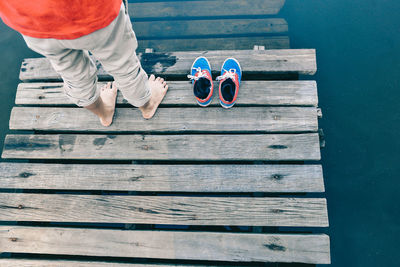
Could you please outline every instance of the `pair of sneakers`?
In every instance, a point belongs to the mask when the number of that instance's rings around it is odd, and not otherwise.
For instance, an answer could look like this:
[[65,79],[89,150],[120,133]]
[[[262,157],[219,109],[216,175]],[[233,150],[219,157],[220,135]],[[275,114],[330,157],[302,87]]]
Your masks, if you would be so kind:
[[[233,58],[227,58],[224,62],[221,69],[221,74],[216,79],[219,83],[219,98],[221,106],[225,108],[230,108],[235,104],[239,90],[239,86],[241,81],[242,71],[239,62]],[[211,72],[211,66],[206,57],[197,57],[195,60],[191,68],[190,75],[187,77],[192,80],[194,94],[197,102],[200,106],[205,107],[209,105],[212,101],[212,97],[214,88]]]

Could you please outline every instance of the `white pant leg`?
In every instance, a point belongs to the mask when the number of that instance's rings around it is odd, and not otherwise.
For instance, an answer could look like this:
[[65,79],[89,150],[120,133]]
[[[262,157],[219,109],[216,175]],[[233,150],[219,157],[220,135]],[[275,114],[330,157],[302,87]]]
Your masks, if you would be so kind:
[[89,49],[92,54],[101,62],[105,70],[113,76],[118,88],[122,93],[129,103],[137,107],[143,106],[150,100],[151,93],[148,81],[148,76],[141,66],[140,62],[135,52],[138,45],[129,17],[125,12],[125,8],[121,4],[121,9],[119,14],[115,21],[107,27],[91,34],[91,36],[87,36],[89,40],[96,41],[96,45]]
[[42,39],[23,36],[29,48],[39,53],[48,58],[56,72],[60,74],[64,82],[64,91],[71,101],[79,106],[86,106],[95,102],[99,96],[99,90],[97,90],[97,69],[94,62],[90,58],[87,51],[66,48],[61,44],[59,40],[53,39]]

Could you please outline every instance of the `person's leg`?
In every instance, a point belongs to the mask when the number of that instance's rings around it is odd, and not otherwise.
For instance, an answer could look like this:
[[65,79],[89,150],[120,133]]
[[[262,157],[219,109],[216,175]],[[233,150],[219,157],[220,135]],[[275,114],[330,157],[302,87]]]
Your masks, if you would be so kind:
[[115,102],[117,91],[115,87],[109,85],[104,87],[99,91],[97,88],[97,68],[89,56],[87,51],[76,49],[65,48],[59,40],[51,39],[42,39],[23,36],[29,48],[43,55],[48,58],[54,69],[62,76],[64,83],[64,89],[66,94],[70,100],[79,106],[84,107],[91,111],[99,117],[102,125],[109,126],[112,122],[115,106]]
[[120,12],[114,22],[105,28],[91,34],[87,39],[91,39],[91,43],[97,44],[90,50],[97,59],[101,62],[103,66],[114,78],[118,88],[122,93],[129,103],[139,108],[142,112],[143,117],[147,119],[151,118],[167,92],[168,86],[163,78],[156,78],[152,74],[149,79],[146,73],[141,66],[140,62],[135,52],[137,47],[137,41],[128,15],[125,14],[123,5]]

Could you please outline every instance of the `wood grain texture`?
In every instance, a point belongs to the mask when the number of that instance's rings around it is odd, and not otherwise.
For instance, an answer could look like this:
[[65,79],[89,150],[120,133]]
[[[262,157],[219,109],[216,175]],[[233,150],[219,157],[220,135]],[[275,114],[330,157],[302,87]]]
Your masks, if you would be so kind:
[[239,0],[222,0],[218,1],[202,0],[198,1],[179,1],[157,2],[157,5],[152,2],[143,2],[129,3],[128,7],[129,15],[133,20],[140,19],[152,19],[171,18],[178,19],[189,17],[206,17],[227,16],[260,15],[270,15],[277,14],[285,3],[285,0],[252,0],[251,2]]
[[286,20],[279,18],[265,18],[261,19],[246,19],[202,20],[195,23],[191,20],[158,21],[157,22],[139,21],[133,21],[132,23],[133,29],[138,39],[154,39],[167,38],[172,39],[190,37],[194,38],[211,37],[223,37],[234,36],[253,35],[280,34],[287,33],[288,27]]
[[0,250],[6,252],[55,254],[97,256],[131,257],[171,259],[204,260],[242,262],[260,261],[275,262],[291,262],[325,264],[330,264],[329,236],[322,234],[309,235],[303,234],[238,234],[231,233],[156,231],[136,231],[56,228],[9,226],[0,226]]
[[120,165],[112,164],[108,165],[62,164],[4,163],[0,163],[0,182],[1,188],[14,189],[47,189],[70,190],[105,190],[128,191],[169,192],[324,192],[323,174],[321,165],[187,165]]
[[214,37],[216,38],[190,38],[168,39],[159,39],[155,40],[151,39],[146,39],[138,40],[138,52],[144,52],[146,48],[153,48],[155,52],[185,51],[195,51],[200,47],[204,50],[245,50],[252,49],[255,44],[263,46],[267,49],[289,49],[290,45],[289,36],[271,36],[267,34],[261,36],[233,37],[225,36],[222,38]]
[[[210,62],[211,66],[221,66],[224,60],[229,57],[234,57],[239,61],[245,75],[291,74],[313,74],[317,71],[315,49],[279,49],[277,50],[232,50],[184,52],[158,53],[149,53],[139,54],[142,66],[148,74],[152,73],[157,75],[172,76],[183,76],[187,74],[192,64],[194,59],[201,55],[207,57]],[[20,74],[20,79],[24,81],[35,80],[60,80],[61,78],[54,70],[47,59],[43,58],[28,58],[23,61]],[[101,66],[98,62],[96,64],[99,70],[98,75],[100,79],[111,79],[111,77]],[[212,72],[217,76],[218,72],[215,67]]]
[[9,258],[0,258],[0,266],[5,267],[61,267],[59,266],[66,267],[175,267],[225,267],[234,267],[237,265],[208,265],[210,264],[204,265],[198,264],[194,265],[182,264],[161,264],[157,263],[151,264],[150,263],[146,264],[135,263],[113,262],[91,261],[58,260],[56,259],[51,260],[39,259],[31,259]]
[[157,224],[198,225],[274,226],[327,227],[328,223],[326,200],[321,198],[279,198],[229,197],[193,197],[171,196],[93,195],[57,194],[0,193],[0,221],[30,221],[63,222],[108,223]]
[[36,107],[13,107],[10,122],[10,129],[21,130],[71,131],[88,132],[94,131],[107,132],[113,131],[120,132],[153,132],[166,133],[177,132],[181,133],[188,132],[261,132],[265,133],[282,132],[317,132],[318,124],[317,109],[313,107],[248,107],[229,109],[213,107],[205,109],[199,107],[187,108],[160,108],[150,121],[143,118],[139,109],[135,108],[122,108],[116,109],[112,126],[105,127],[100,124],[97,116],[86,109],[80,108],[58,108]]
[[[282,106],[294,105],[299,106],[318,106],[317,85],[315,81],[242,81],[240,88],[240,92],[235,107],[252,105],[261,106],[279,105]],[[64,92],[62,83],[20,83],[18,86],[15,103],[19,105],[73,105]],[[189,82],[183,81],[167,81],[169,86],[168,92],[160,106],[172,106],[176,105],[193,106],[198,106],[193,95],[192,86]],[[218,94],[215,92],[211,106],[220,106]],[[117,104],[126,104],[127,102],[119,92],[117,99]],[[102,87],[105,83],[99,81],[98,88]],[[214,82],[215,89],[219,83]]]
[[269,134],[261,135],[257,134],[247,135],[243,134],[239,135],[76,135],[72,134],[50,135],[6,135],[2,158],[49,159],[80,159],[143,160],[269,160],[302,160],[320,160],[319,133],[310,133],[308,134]]

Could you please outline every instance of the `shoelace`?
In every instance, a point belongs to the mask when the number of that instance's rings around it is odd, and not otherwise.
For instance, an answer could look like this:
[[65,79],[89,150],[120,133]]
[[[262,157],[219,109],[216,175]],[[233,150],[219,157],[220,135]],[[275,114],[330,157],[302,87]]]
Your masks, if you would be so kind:
[[207,77],[206,71],[205,70],[201,70],[201,68],[199,67],[197,68],[192,68],[197,71],[195,72],[200,74],[198,74],[198,76],[191,75],[187,75],[187,76],[189,79],[197,81],[199,79],[203,77]]
[[223,80],[229,78],[231,78],[233,80],[235,79],[236,69],[231,69],[228,71],[224,69],[223,68],[224,74],[222,75],[217,77],[216,80],[218,81]]

